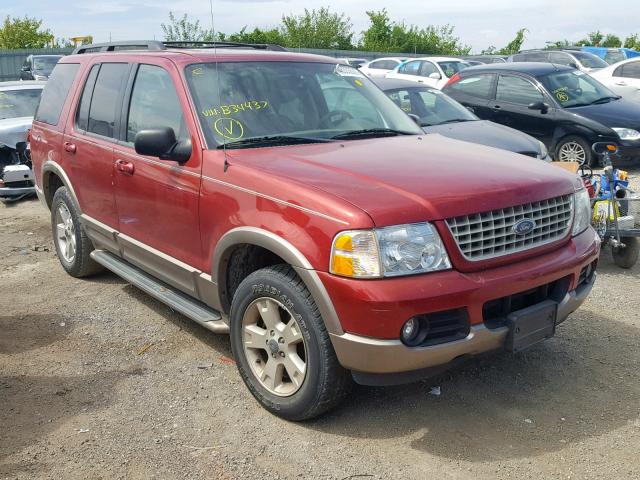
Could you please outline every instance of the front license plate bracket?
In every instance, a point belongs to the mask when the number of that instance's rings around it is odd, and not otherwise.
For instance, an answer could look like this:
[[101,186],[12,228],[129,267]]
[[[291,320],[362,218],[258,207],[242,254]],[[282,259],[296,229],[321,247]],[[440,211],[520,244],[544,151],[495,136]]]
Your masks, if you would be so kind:
[[558,303],[547,299],[545,301],[524,309],[513,312],[507,316],[507,325],[509,329],[505,345],[506,350],[516,353],[524,350],[553,336],[555,333]]

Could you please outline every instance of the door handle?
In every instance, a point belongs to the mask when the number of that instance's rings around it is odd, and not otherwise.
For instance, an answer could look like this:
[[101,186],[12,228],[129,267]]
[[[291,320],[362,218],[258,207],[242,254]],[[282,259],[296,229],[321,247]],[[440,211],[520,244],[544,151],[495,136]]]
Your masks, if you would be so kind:
[[77,149],[76,145],[70,142],[64,142],[64,150],[69,153],[74,154],[75,154]]
[[501,108],[501,106],[499,105],[494,105],[493,108],[495,110],[500,110]]
[[615,82],[615,85],[620,86],[627,86],[627,83],[623,81],[618,81],[620,82]]
[[135,170],[135,165],[131,162],[120,159],[115,160],[115,166],[118,171],[126,175],[133,175]]

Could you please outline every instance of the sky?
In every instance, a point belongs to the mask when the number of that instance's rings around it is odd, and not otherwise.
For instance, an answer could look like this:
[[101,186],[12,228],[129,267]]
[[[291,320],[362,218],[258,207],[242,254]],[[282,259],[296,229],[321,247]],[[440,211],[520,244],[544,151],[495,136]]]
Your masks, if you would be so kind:
[[[386,8],[392,20],[420,26],[450,24],[455,27],[455,33],[463,43],[471,46],[474,53],[493,45],[499,48],[511,41],[519,28],[526,27],[529,31],[523,48],[543,47],[545,42],[563,39],[578,40],[585,37],[587,33],[598,29],[605,33],[613,33],[624,39],[627,35],[640,31],[640,2],[636,0],[610,0],[605,3],[593,0],[437,0],[399,0],[392,2],[385,0],[213,0],[215,26],[217,31],[232,33],[244,27],[271,27],[278,24],[283,14],[300,13],[306,8],[310,9],[328,6],[333,12],[344,12],[349,16],[358,34],[367,28],[368,20],[365,11]],[[209,0],[104,0],[100,1],[88,0],[0,0],[0,16],[29,16],[43,19],[45,27],[50,29],[56,37],[68,37],[92,35],[96,41],[143,39],[163,39],[161,24],[168,21],[169,10],[179,15],[187,13],[191,19],[199,19],[202,26],[211,27]]]

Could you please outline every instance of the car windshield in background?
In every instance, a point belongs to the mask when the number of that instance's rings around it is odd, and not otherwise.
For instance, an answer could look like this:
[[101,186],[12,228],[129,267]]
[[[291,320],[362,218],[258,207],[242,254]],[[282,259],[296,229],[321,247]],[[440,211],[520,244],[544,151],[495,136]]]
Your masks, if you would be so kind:
[[404,111],[409,114],[413,114],[418,116],[422,127],[478,120],[479,119],[467,109],[449,97],[445,94],[438,90],[421,87],[415,88],[407,88],[394,90],[386,92],[390,99],[399,106]]
[[607,62],[595,55],[590,53],[584,52],[571,52],[580,62],[584,67],[591,68],[604,68],[608,66]]
[[443,61],[437,63],[448,78],[449,78],[464,69],[470,66],[468,63],[460,61]]
[[551,73],[537,78],[562,107],[567,108],[603,103],[617,100],[619,97],[610,90],[589,75],[579,71],[564,71]]
[[28,117],[34,116],[42,91],[42,89],[20,89],[18,90],[6,90],[0,91],[0,120],[9,118]]
[[186,76],[210,149],[224,144],[229,148],[238,148],[321,142],[336,139],[349,139],[422,133],[416,124],[399,109],[369,80],[355,68],[340,64],[283,62],[222,62],[194,64],[186,67]]
[[626,59],[625,55],[622,52],[616,51],[612,52],[607,52],[604,59],[606,63],[610,64],[610,65]]
[[33,70],[42,73],[46,75],[50,75],[53,69],[61,57],[59,56],[50,56],[45,57],[33,57]]

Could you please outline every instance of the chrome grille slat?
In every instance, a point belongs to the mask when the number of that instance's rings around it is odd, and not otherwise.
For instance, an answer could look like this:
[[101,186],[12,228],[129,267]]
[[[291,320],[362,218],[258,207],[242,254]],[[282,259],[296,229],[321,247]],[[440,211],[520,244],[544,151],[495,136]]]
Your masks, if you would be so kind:
[[[496,210],[447,219],[446,222],[463,256],[468,260],[476,261],[507,255],[556,241],[566,236],[571,228],[573,213],[573,204],[572,195],[562,196]],[[525,218],[532,219],[536,224],[535,228],[525,235],[516,235],[511,228],[520,220]]]

